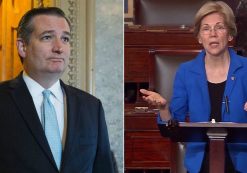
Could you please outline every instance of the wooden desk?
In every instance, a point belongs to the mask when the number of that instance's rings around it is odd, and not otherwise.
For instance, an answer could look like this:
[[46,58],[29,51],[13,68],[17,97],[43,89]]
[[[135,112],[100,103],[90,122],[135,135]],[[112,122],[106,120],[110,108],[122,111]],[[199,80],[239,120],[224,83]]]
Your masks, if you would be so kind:
[[214,123],[209,122],[199,123],[188,123],[180,122],[178,126],[170,129],[169,131],[165,125],[158,125],[162,135],[166,137],[169,135],[172,141],[177,142],[209,142],[209,173],[224,173],[225,163],[224,161],[225,157],[225,142],[236,143],[247,142],[247,136],[245,135],[247,132],[247,123],[230,123],[226,122]]
[[125,139],[124,143],[125,159],[125,170],[138,169],[145,170],[149,170],[153,169],[157,170],[171,170],[171,158],[172,160],[171,151],[171,143],[169,139],[161,136],[157,126],[155,113],[148,112],[146,113],[138,113],[133,110],[125,110],[125,129],[124,133]]

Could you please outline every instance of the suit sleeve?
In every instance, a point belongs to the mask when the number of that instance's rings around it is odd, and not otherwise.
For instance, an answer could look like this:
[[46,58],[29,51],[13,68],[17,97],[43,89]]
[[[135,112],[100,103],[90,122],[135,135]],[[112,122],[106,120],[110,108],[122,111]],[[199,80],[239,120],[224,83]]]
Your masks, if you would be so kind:
[[98,120],[98,135],[97,150],[94,164],[93,169],[93,173],[102,173],[102,171],[105,172],[110,173],[114,173],[112,157],[110,147],[108,133],[105,118],[104,111],[101,102],[99,103]]

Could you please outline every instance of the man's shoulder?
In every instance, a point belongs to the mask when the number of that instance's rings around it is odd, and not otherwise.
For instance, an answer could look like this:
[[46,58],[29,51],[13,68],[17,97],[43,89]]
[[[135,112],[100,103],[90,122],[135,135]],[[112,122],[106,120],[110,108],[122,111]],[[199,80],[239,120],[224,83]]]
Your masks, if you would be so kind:
[[17,82],[13,79],[11,80],[5,81],[1,81],[0,84],[0,102],[2,103],[4,102],[5,104],[10,97],[11,99],[11,92],[13,91],[14,83]]
[[0,91],[3,90],[5,90],[9,88],[15,80],[13,78],[12,80],[2,81],[0,83]]
[[69,85],[63,84],[63,86],[65,90],[66,94],[67,94],[72,97],[74,97],[78,99],[83,100],[94,102],[99,102],[100,100],[94,96],[82,90],[75,87]]

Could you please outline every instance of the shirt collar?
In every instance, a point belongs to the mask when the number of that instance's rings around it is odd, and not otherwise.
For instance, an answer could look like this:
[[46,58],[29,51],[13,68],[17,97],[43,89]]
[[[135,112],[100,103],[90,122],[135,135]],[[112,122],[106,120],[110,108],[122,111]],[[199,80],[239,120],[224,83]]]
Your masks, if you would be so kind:
[[50,90],[55,97],[59,102],[63,103],[63,94],[62,89],[60,84],[60,80],[59,79],[56,83],[51,86],[48,90]]
[[[24,71],[23,74],[23,78],[25,82],[32,97],[34,98],[43,94],[41,93],[46,89],[39,84],[39,83],[34,80]],[[50,88],[47,89],[50,90],[55,98],[60,102],[63,103],[63,92],[60,84],[60,80],[59,80],[53,84]]]

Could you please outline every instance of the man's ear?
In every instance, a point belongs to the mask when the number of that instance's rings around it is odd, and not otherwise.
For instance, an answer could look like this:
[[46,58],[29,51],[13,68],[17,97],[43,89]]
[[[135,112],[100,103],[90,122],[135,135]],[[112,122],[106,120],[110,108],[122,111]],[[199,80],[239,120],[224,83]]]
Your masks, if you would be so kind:
[[23,58],[27,57],[26,56],[26,46],[25,42],[21,39],[18,38],[16,44],[19,56]]

